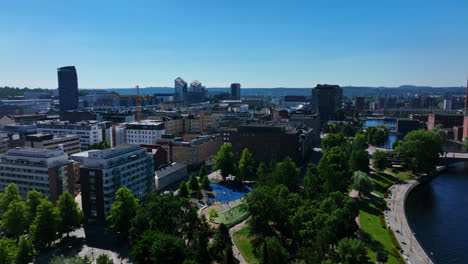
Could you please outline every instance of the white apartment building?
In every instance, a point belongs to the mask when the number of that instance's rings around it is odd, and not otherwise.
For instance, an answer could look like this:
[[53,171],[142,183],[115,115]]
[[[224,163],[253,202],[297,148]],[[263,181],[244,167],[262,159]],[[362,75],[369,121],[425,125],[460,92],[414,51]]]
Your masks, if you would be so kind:
[[8,153],[0,155],[0,190],[3,190],[9,183],[15,183],[18,187],[20,193],[24,198],[29,190],[36,190],[40,192],[45,196],[49,197],[51,201],[56,201],[59,195],[67,191],[74,195],[74,178],[72,162],[68,160],[68,155],[60,148],[53,150],[23,147],[25,148],[16,147],[18,148],[8,150]]
[[153,144],[157,138],[161,138],[161,136],[165,134],[165,124],[162,122],[152,122],[148,120],[143,120],[145,121],[137,122],[127,123],[125,132],[126,136],[126,142],[129,144]]
[[111,131],[110,122],[100,122],[86,121],[75,123],[70,123],[66,121],[44,121],[37,123],[37,133],[51,134],[55,136],[68,135],[78,135],[80,138],[80,144],[81,150],[87,150],[89,146],[106,140],[110,141],[112,145],[111,136],[112,132]]
[[102,221],[108,216],[110,208],[114,200],[115,194],[120,187],[127,187],[137,199],[142,199],[147,195],[153,192],[155,187],[154,165],[153,154],[148,153],[146,149],[136,145],[124,144],[113,148],[102,150],[93,150],[72,154],[71,159],[81,163],[80,172],[80,177],[82,200],[82,205],[84,212],[88,218]]

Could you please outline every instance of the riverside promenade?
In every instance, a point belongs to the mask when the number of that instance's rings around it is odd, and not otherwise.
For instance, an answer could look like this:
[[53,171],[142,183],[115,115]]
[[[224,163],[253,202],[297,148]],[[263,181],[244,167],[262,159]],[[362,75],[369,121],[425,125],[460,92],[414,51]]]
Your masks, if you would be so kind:
[[405,182],[403,181],[398,184],[393,185],[388,192],[390,196],[386,199],[389,210],[385,210],[385,216],[388,227],[394,231],[395,235],[401,246],[404,252],[402,254],[407,263],[412,264],[433,264],[432,260],[427,255],[413,234],[409,226],[405,212],[405,202],[408,195],[414,187],[420,184],[420,181],[416,180],[412,180]]

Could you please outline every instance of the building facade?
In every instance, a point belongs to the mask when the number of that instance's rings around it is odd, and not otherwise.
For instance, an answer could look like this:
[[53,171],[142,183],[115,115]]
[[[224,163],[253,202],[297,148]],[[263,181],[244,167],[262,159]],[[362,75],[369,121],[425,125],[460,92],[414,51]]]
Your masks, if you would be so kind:
[[322,85],[318,84],[312,91],[312,106],[315,112],[319,113],[320,119],[322,124],[326,122],[335,118],[336,111],[342,107],[342,100],[343,92],[342,88],[338,85]]
[[234,100],[240,100],[240,90],[241,86],[240,83],[232,83],[231,86],[231,99]]
[[68,135],[54,136],[51,134],[34,134],[32,135],[27,135],[25,141],[25,146],[32,148],[41,148],[51,150],[57,149],[59,145],[62,145],[63,149],[66,154],[70,156],[70,155],[75,153],[80,152],[80,137],[76,135]]
[[175,79],[175,100],[180,101],[184,101],[185,99],[185,95],[187,92],[188,85],[187,84],[181,77],[177,77],[179,78]]
[[74,66],[68,66],[64,67],[58,68],[57,72],[58,76],[58,89],[59,93],[60,107],[59,107],[61,112],[69,110],[74,110],[78,109],[78,83],[76,70]]
[[29,190],[37,190],[47,197],[53,202],[57,201],[58,197],[65,192],[70,192],[73,196],[75,193],[74,183],[73,162],[68,160],[68,155],[60,148],[54,150],[31,148],[26,147],[22,148],[17,148],[8,150],[7,154],[0,154],[0,190],[3,191],[6,186],[11,183],[15,183],[18,187],[20,193],[24,198]]
[[84,122],[72,123],[60,121],[44,121],[37,123],[37,133],[47,134],[51,134],[55,136],[72,135],[76,135],[80,137],[80,146],[82,151],[87,150],[89,146],[106,140],[112,143],[111,140],[111,122]]
[[154,191],[154,167],[152,154],[148,153],[146,149],[136,145],[132,145],[124,144],[111,149],[101,150],[93,150],[77,153],[70,157],[81,164],[80,171],[80,178],[83,210],[88,219],[95,219],[102,222],[109,214],[110,208],[114,200],[115,194],[120,187],[127,187],[137,199],[142,199]]
[[125,130],[126,138],[126,143],[131,144],[153,144],[157,138],[161,138],[161,136],[165,134],[165,126],[163,122],[155,122],[144,121],[140,122],[135,122],[126,124],[126,132]]
[[428,117],[428,121],[427,125],[428,131],[432,131],[436,126],[441,126],[441,128],[452,128],[455,126],[462,126],[464,122],[464,116],[462,115],[450,114],[439,114],[435,113],[437,114],[429,114]]

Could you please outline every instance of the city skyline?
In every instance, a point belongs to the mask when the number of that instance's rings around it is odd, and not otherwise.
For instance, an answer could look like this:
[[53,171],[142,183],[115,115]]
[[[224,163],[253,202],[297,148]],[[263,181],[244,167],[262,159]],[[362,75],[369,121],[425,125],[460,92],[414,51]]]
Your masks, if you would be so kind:
[[229,87],[230,83],[237,82],[248,88],[279,87],[312,87],[319,83],[338,84],[342,86],[386,86],[415,85],[441,87],[465,85],[468,72],[468,55],[464,47],[468,46],[468,35],[462,34],[468,25],[464,17],[468,4],[460,1],[448,4],[436,1],[395,1],[391,3],[332,1],[296,2],[288,4],[272,1],[238,1],[234,3],[175,1],[169,3],[146,1],[131,5],[120,2],[104,3],[81,2],[77,3],[42,3],[31,1],[27,3],[6,2],[0,13],[7,23],[0,25],[0,46],[3,62],[0,66],[0,86],[57,88],[55,68],[71,65],[77,66],[80,88],[121,88],[134,86],[173,87],[173,80],[179,76],[186,80],[198,80],[208,87]]

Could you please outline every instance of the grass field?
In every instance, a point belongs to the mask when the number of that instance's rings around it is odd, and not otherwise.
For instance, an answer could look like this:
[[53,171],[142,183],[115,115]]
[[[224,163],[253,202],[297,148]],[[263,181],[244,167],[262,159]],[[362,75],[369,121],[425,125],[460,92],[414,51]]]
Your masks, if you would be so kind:
[[387,172],[388,171],[396,177],[402,180],[404,180],[406,181],[411,179],[417,176],[410,171],[405,171],[393,168],[387,168]]
[[388,232],[388,229],[384,228],[381,223],[379,215],[380,214],[379,207],[381,207],[381,201],[373,200],[360,200],[360,221],[362,229],[363,240],[368,250],[368,255],[372,263],[376,263],[376,256],[377,252],[382,251],[386,252],[388,255],[388,264],[400,264],[399,260],[394,256],[393,250],[394,246],[391,237]]
[[215,224],[216,223],[223,223],[227,225],[229,227],[231,227],[241,222],[247,218],[248,214],[245,209],[244,211],[243,204],[241,203],[236,205],[228,210],[224,212],[219,214],[219,216],[214,219]]
[[249,226],[246,227],[233,234],[233,239],[236,246],[239,250],[243,257],[246,262],[250,264],[258,264],[259,262],[257,258],[256,258],[254,254],[254,250],[251,244],[251,240],[248,236],[249,230]]
[[387,174],[381,173],[376,173],[371,175],[371,178],[375,185],[375,187],[374,192],[380,196],[383,197],[388,188],[388,185],[393,183],[398,180],[397,178]]

